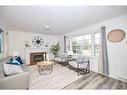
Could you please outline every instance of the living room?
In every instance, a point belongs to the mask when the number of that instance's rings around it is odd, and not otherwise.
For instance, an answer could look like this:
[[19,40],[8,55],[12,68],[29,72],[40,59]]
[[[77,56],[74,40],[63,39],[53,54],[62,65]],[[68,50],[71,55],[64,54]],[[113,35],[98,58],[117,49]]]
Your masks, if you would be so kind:
[[[1,15],[0,16],[0,54],[1,64],[2,71],[0,81],[0,89],[26,89],[30,90],[35,89],[35,90],[42,89],[42,90],[47,89],[51,90],[54,89],[58,90],[63,89],[127,89],[127,74],[126,70],[127,64],[126,65],[127,59],[127,36],[126,38],[127,30],[126,23],[127,17],[127,6],[0,6]],[[23,65],[21,66],[17,63],[22,63]],[[14,84],[16,80],[18,84]],[[14,68],[13,70],[9,68]],[[16,61],[17,62],[11,62]]]

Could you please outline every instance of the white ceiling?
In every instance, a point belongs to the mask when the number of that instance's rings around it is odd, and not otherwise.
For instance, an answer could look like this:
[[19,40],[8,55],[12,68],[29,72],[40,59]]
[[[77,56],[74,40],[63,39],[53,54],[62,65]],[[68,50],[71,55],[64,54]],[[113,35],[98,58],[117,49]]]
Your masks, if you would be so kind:
[[[21,31],[31,32],[35,32],[39,33],[55,35],[62,34],[68,32],[70,32],[76,29],[80,28],[96,23],[109,19],[119,16],[127,14],[127,7],[125,6],[1,6],[0,9],[1,13],[0,15],[3,20],[7,23],[10,30]],[[51,29],[49,30],[44,29],[44,25],[45,27],[47,25],[51,27]]]

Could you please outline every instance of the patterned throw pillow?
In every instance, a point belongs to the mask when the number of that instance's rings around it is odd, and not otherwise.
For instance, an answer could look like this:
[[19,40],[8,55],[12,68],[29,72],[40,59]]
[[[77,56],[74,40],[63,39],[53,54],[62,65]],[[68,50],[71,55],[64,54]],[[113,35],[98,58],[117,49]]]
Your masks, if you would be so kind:
[[24,72],[22,68],[21,67],[21,66],[9,64],[3,63],[3,66],[5,75],[8,75],[6,76],[11,75],[12,75]]

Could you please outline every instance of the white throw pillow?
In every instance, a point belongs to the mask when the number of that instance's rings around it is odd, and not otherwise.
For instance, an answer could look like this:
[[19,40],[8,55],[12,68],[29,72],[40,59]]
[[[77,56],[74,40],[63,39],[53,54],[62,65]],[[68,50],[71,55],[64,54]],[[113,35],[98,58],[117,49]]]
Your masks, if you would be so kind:
[[21,73],[23,72],[23,68],[22,70],[21,66],[9,64],[3,63],[4,73],[7,75],[12,75],[16,74]]

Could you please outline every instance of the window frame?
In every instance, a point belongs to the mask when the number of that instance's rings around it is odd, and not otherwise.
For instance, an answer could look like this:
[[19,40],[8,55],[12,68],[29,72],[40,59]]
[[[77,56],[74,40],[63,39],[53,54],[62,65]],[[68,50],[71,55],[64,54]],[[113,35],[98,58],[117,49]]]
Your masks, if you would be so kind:
[[[95,50],[96,40],[95,35],[98,33],[100,34],[100,32],[96,32],[94,34],[94,43],[93,48],[94,46],[93,50],[94,54],[93,52],[93,57],[99,58],[97,57],[100,57],[95,55]],[[99,39],[99,43],[100,45],[100,41]],[[100,40],[100,37],[99,38]],[[100,48],[99,49],[100,51]]]
[[[69,48],[73,51],[74,50],[76,50],[76,52],[79,50],[82,51],[82,49],[78,49],[77,47],[80,45],[77,45],[76,44],[76,49],[73,49],[73,43],[72,45],[73,41],[76,41],[76,38],[81,37],[88,35],[90,36],[90,39],[84,38],[84,39],[79,40],[79,42],[83,42],[85,39],[89,41],[90,40],[91,42],[89,43],[92,43],[92,37],[91,33],[81,36],[75,37],[74,36],[71,40],[71,44],[70,42],[71,46],[70,44],[71,47]],[[90,46],[91,54],[88,56],[92,56],[92,44],[90,45],[91,47]],[[80,48],[83,48],[85,46],[81,45],[80,46]],[[79,54],[81,54],[83,53],[73,53],[77,55]],[[85,49],[84,48],[84,50],[85,50]]]
[[[96,33],[101,33],[99,32],[96,32],[92,33],[84,34],[83,36],[87,35],[91,35],[91,55],[87,57],[90,57],[99,58],[99,56],[95,56],[95,39],[96,41],[95,36]],[[73,52],[72,45],[73,47],[72,43],[72,39],[77,38],[75,37],[68,39],[70,43],[69,45],[70,47],[69,46],[70,50],[72,50]],[[73,54],[75,55],[79,55],[81,54],[75,53]],[[76,37],[81,37],[79,36],[78,36]],[[101,39],[101,38],[100,37],[100,39]],[[69,49],[68,48],[68,50],[69,50]],[[87,55],[86,54],[86,56],[87,56]]]

